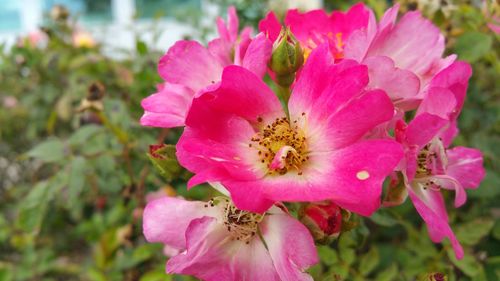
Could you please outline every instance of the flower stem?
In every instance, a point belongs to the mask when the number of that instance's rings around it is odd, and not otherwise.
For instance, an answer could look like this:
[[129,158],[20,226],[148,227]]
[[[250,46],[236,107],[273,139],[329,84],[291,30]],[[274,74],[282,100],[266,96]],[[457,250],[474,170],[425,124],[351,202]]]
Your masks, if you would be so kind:
[[287,118],[290,119],[289,111],[288,106],[289,99],[291,94],[291,91],[289,87],[282,87],[278,85],[277,85],[279,97],[281,98],[285,111]]

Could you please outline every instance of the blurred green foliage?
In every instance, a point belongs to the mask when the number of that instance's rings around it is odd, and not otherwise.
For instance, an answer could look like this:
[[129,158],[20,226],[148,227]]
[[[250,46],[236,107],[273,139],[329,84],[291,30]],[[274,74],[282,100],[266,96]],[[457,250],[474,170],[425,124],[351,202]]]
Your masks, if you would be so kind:
[[[160,80],[156,72],[156,63],[162,52],[152,50],[138,38],[135,51],[124,53],[123,59],[113,59],[105,55],[101,46],[75,46],[72,41],[73,26],[65,20],[48,21],[45,30],[50,38],[42,49],[26,41],[8,49],[2,45],[0,58],[0,281],[42,280],[137,280],[144,281],[195,280],[191,277],[169,276],[164,273],[165,258],[160,245],[146,244],[142,235],[141,215],[147,193],[162,190],[193,199],[205,199],[211,195],[211,189],[200,187],[187,192],[184,186],[187,176],[170,158],[157,162],[155,166],[174,165],[159,173],[147,157],[148,144],[175,143],[181,131],[144,128],[137,122],[142,113],[140,100],[155,91],[155,86]],[[432,243],[421,220],[409,201],[395,208],[381,210],[370,218],[354,218],[359,227],[343,234],[331,245],[317,248],[323,262],[309,270],[316,280],[431,280],[432,273],[444,273],[449,280],[500,280],[500,189],[497,184],[500,180],[500,90],[499,37],[486,27],[492,15],[499,12],[496,2],[466,1],[400,1],[403,11],[418,8],[438,25],[447,36],[447,53],[457,53],[460,59],[470,62],[474,69],[465,106],[459,122],[461,133],[454,144],[480,148],[484,153],[487,176],[480,188],[469,192],[469,202],[457,211],[449,204],[450,223],[466,250],[466,257],[459,262],[455,259],[448,241],[441,245]],[[269,7],[267,2],[210,0],[221,6],[236,4],[242,23],[256,26]],[[355,2],[324,0],[327,9],[346,9]],[[384,1],[366,0],[379,17],[390,4]]]

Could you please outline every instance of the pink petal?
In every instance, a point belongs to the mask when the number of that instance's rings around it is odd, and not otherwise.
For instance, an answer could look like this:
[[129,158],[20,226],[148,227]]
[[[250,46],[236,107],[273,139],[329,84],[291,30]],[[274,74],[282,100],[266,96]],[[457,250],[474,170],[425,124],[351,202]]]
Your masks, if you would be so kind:
[[261,232],[268,249],[277,272],[281,280],[292,280],[297,281],[308,280],[313,281],[312,277],[308,274],[304,272],[307,268],[319,262],[319,260],[314,242],[307,228],[289,215],[282,212],[281,214],[273,214],[266,216],[264,220],[261,224]]
[[396,21],[398,11],[400,7],[399,3],[396,3],[396,4],[387,10],[382,17],[379,23],[379,29],[383,31],[384,29],[393,27]]
[[350,144],[361,138],[365,134],[376,126],[386,121],[390,121],[394,114],[394,108],[390,100],[385,93],[379,90],[373,90],[365,93],[345,106],[327,120],[328,124],[326,128],[327,134],[325,138],[333,147],[340,148]]
[[184,234],[190,223],[193,219],[209,215],[216,215],[215,213],[211,214],[207,208],[204,208],[204,202],[192,201],[188,201],[172,197],[163,197],[149,202],[144,210],[143,217],[143,231],[147,241],[152,242],[160,242],[178,249],[186,249],[186,243]]
[[[209,103],[211,107],[215,110],[234,114],[252,122],[256,122],[259,117],[264,119],[269,118],[273,119],[284,115],[283,109],[279,100],[267,85],[258,77],[247,69],[237,66],[232,65],[225,68],[223,72],[220,86],[212,91],[209,91],[204,94],[204,102]],[[200,123],[204,117],[201,116]]]
[[449,147],[451,144],[454,138],[458,135],[459,131],[457,124],[457,120],[451,120],[445,128],[439,135],[442,140],[444,147]]
[[313,153],[303,171],[303,176],[291,173],[277,177],[267,177],[259,182],[267,197],[276,201],[318,201],[330,199],[344,208],[362,215],[369,215],[378,208],[380,201],[380,195],[384,178],[391,173],[403,156],[402,146],[395,142],[387,140],[371,140],[357,143],[342,149],[329,153]]
[[[252,32],[253,34],[253,29],[250,27],[245,27],[241,32],[238,39],[234,44],[235,53],[234,56],[234,60],[233,64],[239,65],[243,65],[243,60],[249,47],[253,40],[251,37]],[[261,51],[261,53],[265,53],[265,51]]]
[[464,257],[463,249],[455,236],[448,223],[448,217],[446,213],[444,202],[440,192],[430,189],[425,190],[418,188],[416,192],[411,188],[409,188],[409,195],[417,211],[420,215],[427,225],[430,236],[433,241],[438,242],[442,241],[445,237],[449,238],[458,260]]
[[422,113],[409,123],[406,132],[406,140],[408,144],[413,145],[422,146],[430,142],[434,137],[438,136],[439,133],[447,123],[447,120],[431,114],[427,113]]
[[[332,21],[332,26],[336,28],[336,32],[339,32],[343,34],[343,36],[348,37],[353,31],[358,30],[374,27],[375,17],[372,10],[370,9],[362,3],[357,3],[351,7],[348,11],[344,13],[339,11],[333,11],[330,17]],[[371,21],[372,26],[368,25]]]
[[477,188],[485,175],[485,171],[483,165],[483,159],[482,154],[480,150],[471,148],[463,147],[455,147],[455,148],[447,150],[448,161],[448,165],[446,173],[460,182],[464,188]]
[[444,119],[449,120],[455,109],[457,104],[454,94],[446,88],[434,87],[430,88],[418,109],[416,115],[423,113],[429,113]]
[[275,170],[283,169],[284,168],[286,163],[285,159],[289,153],[296,151],[293,147],[285,145],[286,146],[281,147],[276,153],[271,164],[270,169]]
[[369,216],[379,208],[381,199],[382,184],[384,180],[395,168],[403,157],[403,150],[400,144],[390,140],[370,140],[357,143],[335,152],[333,159],[335,169],[331,175],[330,181],[333,186],[333,193],[332,200],[341,207],[364,216]]
[[214,39],[208,43],[208,50],[218,59],[222,66],[234,64],[241,65],[241,55],[243,55],[251,40],[250,40],[249,36],[252,28],[244,28],[238,41],[238,33],[239,23],[235,8],[232,6],[228,8],[228,25],[220,16],[217,20],[217,25],[219,34],[219,38]]
[[267,70],[267,64],[271,56],[272,50],[272,43],[264,34],[260,33],[252,40],[246,51],[243,59],[242,66],[256,74],[259,77],[263,77]]
[[142,100],[141,104],[145,111],[145,112],[140,121],[141,125],[146,126],[162,127],[167,128],[175,127],[184,125],[185,118],[195,92],[181,85],[165,83],[163,87],[156,93]]
[[239,20],[237,14],[236,9],[234,6],[230,6],[227,11],[228,17],[228,25],[227,27],[231,42],[232,41],[233,42],[237,40],[238,34],[239,24]]
[[161,77],[166,81],[170,83],[183,85],[191,89],[196,92],[220,80],[222,70],[222,66],[219,62],[210,52],[196,41],[177,41],[159,61],[158,70]]
[[472,70],[470,65],[464,62],[458,61],[452,64],[438,73],[431,81],[428,88],[438,87],[447,89],[453,93],[455,97],[456,102],[456,106],[454,111],[451,117],[453,119],[457,118],[457,117],[460,112],[464,102],[468,85],[468,81],[472,74]]
[[217,38],[208,42],[208,49],[211,54],[218,60],[221,66],[225,66],[233,64],[232,56],[232,52],[233,44],[221,38]]
[[275,14],[271,10],[266,16],[266,17],[259,22],[259,31],[263,32],[273,43],[278,37],[282,27]]
[[235,205],[239,209],[249,211],[257,213],[262,213],[268,210],[276,201],[269,198],[265,191],[267,187],[261,180],[247,181],[242,181],[232,180],[227,178],[222,181],[223,185],[227,188]]
[[434,175],[433,174],[432,179],[436,184],[440,186],[444,189],[455,191],[455,197],[454,206],[457,208],[461,206],[466,202],[467,196],[463,186],[455,178],[451,177],[448,175]]
[[353,59],[357,61],[362,61],[366,54],[377,32],[377,25],[375,17],[370,10],[369,14],[367,26],[352,31],[352,32],[345,40],[345,44],[343,47],[343,54],[345,58]]
[[311,40],[318,45],[325,42],[320,36],[325,35],[332,31],[331,28],[332,23],[329,17],[324,10],[321,9],[309,11],[305,13],[301,13],[296,9],[292,9],[287,12],[285,19],[285,25],[290,27],[291,31],[298,40],[306,46],[307,46],[307,41]]
[[428,20],[423,18],[419,12],[407,12],[393,28],[385,32],[380,33],[373,42],[368,52],[367,56],[388,56],[393,60],[398,68],[406,69],[411,71],[421,77],[426,74],[436,61],[440,60],[445,48],[444,43],[444,37],[440,34],[440,30]]
[[500,34],[500,25],[492,23],[488,23],[487,25],[490,29],[491,30],[496,34],[498,34],[496,35]]
[[[338,64],[334,64],[333,56],[332,58],[327,44],[323,44],[312,51],[300,74],[300,76],[294,86],[289,102],[289,109],[291,114],[295,116],[299,116],[304,112],[316,112],[317,108],[313,111],[315,104],[324,106],[322,113],[325,111],[331,112],[322,100],[327,98],[336,101],[340,104],[346,102],[360,92],[360,88],[368,83],[368,77],[366,67],[360,66],[355,62],[351,60],[344,60]],[[343,91],[335,91],[335,96],[331,93],[335,88],[336,85],[342,85]],[[329,93],[324,93],[327,88]],[[344,76],[340,76],[342,72]]]
[[270,256],[261,240],[257,237],[251,240],[248,245],[241,241],[232,240],[224,226],[214,218],[206,217],[193,220],[186,231],[187,248],[186,252],[171,258],[167,263],[167,272],[192,275],[203,280],[210,281],[255,280],[259,280],[280,281],[279,276],[277,274]]
[[[212,114],[205,117],[206,123],[202,124],[194,123],[192,118],[185,129],[183,134],[179,140],[177,146],[177,157],[180,164],[192,172],[200,175],[190,181],[189,186],[207,181],[219,181],[224,177],[230,175],[242,180],[247,180],[254,179],[260,173],[253,164],[253,158],[249,158],[248,142],[254,134],[253,129],[247,121],[235,116],[219,114]],[[197,104],[193,104],[194,108],[198,108]],[[196,113],[204,112],[200,110]]]
[[249,71],[241,67],[235,66],[229,66],[224,71],[222,81],[219,87],[212,91],[207,91],[194,99],[186,121],[186,128],[177,145],[177,154],[180,164],[198,175],[189,182],[189,186],[206,181],[221,181],[225,177],[246,181],[255,179],[262,176],[263,171],[254,149],[249,149],[249,142],[256,132],[254,125],[257,126],[259,118],[266,124],[271,120],[285,115],[277,98],[272,92],[259,78]]
[[411,99],[415,99],[420,89],[420,80],[416,75],[409,71],[395,67],[393,62],[389,57],[381,56],[377,56],[373,57],[369,57],[362,62],[367,65],[369,70],[370,81],[368,87],[372,89],[378,88],[384,90],[391,99],[396,105],[401,104]]

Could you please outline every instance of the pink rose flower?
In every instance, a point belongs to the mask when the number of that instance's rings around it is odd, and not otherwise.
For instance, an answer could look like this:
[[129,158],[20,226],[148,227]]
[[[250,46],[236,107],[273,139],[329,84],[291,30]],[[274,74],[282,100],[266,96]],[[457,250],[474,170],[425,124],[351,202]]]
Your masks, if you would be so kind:
[[173,127],[184,126],[184,121],[192,100],[199,91],[220,81],[222,73],[224,67],[230,65],[239,65],[253,72],[261,78],[265,73],[272,49],[272,43],[261,33],[254,38],[250,38],[251,28],[246,28],[238,35],[239,22],[234,7],[229,7],[228,12],[228,24],[219,18],[217,24],[220,37],[209,42],[207,48],[195,41],[182,40],[175,43],[159,61],[158,72],[165,82],[158,87],[158,91],[143,100],[141,104],[145,111],[140,121],[143,126],[149,126],[169,128]]
[[362,140],[363,136],[375,126],[391,119],[394,113],[394,108],[390,100],[382,90],[367,91],[368,74],[367,67],[348,60],[335,64],[326,44],[313,50],[292,91],[288,105],[289,117],[276,96],[258,76],[244,68],[237,66],[229,66],[224,69],[221,81],[195,98],[186,119],[186,127],[177,145],[177,156],[180,163],[195,174],[188,183],[189,187],[205,182],[220,182],[227,188],[238,208],[255,212],[264,212],[277,201],[309,201],[332,200],[341,207],[363,215],[370,215],[379,207],[382,182],[404,155],[401,146],[392,140]]
[[167,273],[188,274],[207,281],[255,280],[277,281],[284,280],[314,280],[304,270],[318,262],[318,258],[313,240],[308,231],[302,224],[283,210],[274,206],[263,214],[252,213],[237,209],[227,197],[217,197],[208,202],[190,201],[169,197],[165,197],[148,203],[144,211],[143,222],[144,235],[149,242],[158,242],[167,245],[169,250],[174,256],[169,259],[166,266]]
[[463,250],[448,223],[448,217],[441,191],[442,189],[455,191],[455,207],[459,207],[465,203],[466,199],[465,189],[477,188],[485,175],[482,156],[480,150],[463,147],[447,148],[457,131],[455,123],[464,101],[467,84],[472,69],[465,63],[457,62],[440,73],[431,81],[429,89],[417,112],[416,117],[407,125],[400,121],[396,127],[396,139],[404,145],[406,156],[401,166],[409,196],[418,212],[426,223],[431,239],[435,242],[440,242],[446,237],[450,239],[456,255],[460,260],[463,256]]
[[[407,12],[396,24],[396,18],[399,7],[398,3],[386,12],[378,24],[373,12],[361,3],[350,8],[347,12],[334,11],[330,16],[323,10],[317,10],[301,13],[296,10],[288,10],[283,24],[289,27],[300,42],[305,50],[306,57],[315,48],[323,43],[327,42],[333,55],[338,61],[342,59],[353,59],[368,66],[370,78],[368,87],[373,89],[379,88],[384,90],[398,109],[405,110],[415,109],[421,100],[424,89],[433,76],[455,60],[455,54],[442,59],[445,46],[443,36],[437,27],[428,20],[423,18],[419,12]],[[281,26],[275,15],[271,12],[259,25],[259,29],[267,34],[272,40],[276,39]]]

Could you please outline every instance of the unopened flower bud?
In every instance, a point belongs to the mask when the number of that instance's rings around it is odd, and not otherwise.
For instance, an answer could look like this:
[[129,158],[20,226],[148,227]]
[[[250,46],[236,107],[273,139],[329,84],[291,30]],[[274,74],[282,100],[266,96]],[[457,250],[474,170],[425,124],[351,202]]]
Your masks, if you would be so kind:
[[317,202],[303,205],[299,211],[299,219],[310,231],[316,241],[323,244],[328,244],[338,237],[342,229],[342,211],[340,207],[329,201]]
[[50,16],[53,20],[58,21],[64,21],[69,18],[70,13],[69,12],[69,11],[65,6],[61,5],[54,5],[51,10],[50,12]]
[[276,81],[280,86],[289,87],[293,83],[295,76],[295,72],[304,64],[304,57],[302,49],[299,42],[296,39],[288,27],[282,29],[279,36],[273,46],[273,52],[269,64],[270,69],[276,74]]
[[99,112],[104,110],[104,105],[102,100],[105,94],[105,88],[103,84],[99,82],[93,82],[89,87],[85,98],[81,102],[80,106],[77,108],[77,112],[95,111]]
[[181,169],[176,159],[175,152],[175,146],[162,144],[157,145],[150,145],[150,148],[148,156],[150,160],[163,177],[164,177],[168,180],[172,180],[173,177],[181,171]]

